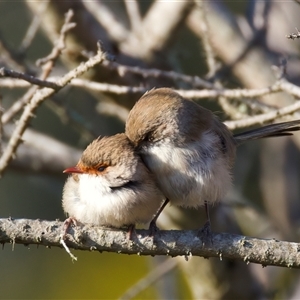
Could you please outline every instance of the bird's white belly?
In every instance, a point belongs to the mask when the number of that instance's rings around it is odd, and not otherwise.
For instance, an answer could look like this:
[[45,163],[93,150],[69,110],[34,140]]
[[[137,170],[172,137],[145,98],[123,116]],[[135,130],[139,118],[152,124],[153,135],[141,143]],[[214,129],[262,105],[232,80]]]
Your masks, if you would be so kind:
[[117,227],[121,227],[125,225],[150,222],[160,206],[163,199],[162,193],[153,185],[146,184],[146,186],[142,185],[136,189],[129,188],[123,189],[111,189],[106,181],[100,177],[81,173],[79,181],[75,181],[71,175],[64,186],[63,200],[62,200],[64,209],[70,216],[81,222],[102,225]]
[[[228,164],[224,162],[224,157],[218,152],[214,146],[214,139],[210,139],[205,143],[198,141],[190,144],[184,148],[176,147],[172,144],[166,142],[152,145],[147,148],[147,152],[142,155],[149,169],[156,175],[157,183],[165,195],[170,200],[171,204],[189,207],[195,207],[203,205],[205,201],[212,203],[224,197],[231,184],[231,176]],[[204,149],[203,144],[209,145]]]

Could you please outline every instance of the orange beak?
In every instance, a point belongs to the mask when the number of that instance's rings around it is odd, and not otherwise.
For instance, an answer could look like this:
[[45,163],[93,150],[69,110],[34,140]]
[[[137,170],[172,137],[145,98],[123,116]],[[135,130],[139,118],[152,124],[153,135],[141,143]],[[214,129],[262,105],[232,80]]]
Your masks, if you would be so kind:
[[77,173],[81,174],[84,172],[82,171],[76,166],[75,167],[71,167],[64,170],[63,173]]

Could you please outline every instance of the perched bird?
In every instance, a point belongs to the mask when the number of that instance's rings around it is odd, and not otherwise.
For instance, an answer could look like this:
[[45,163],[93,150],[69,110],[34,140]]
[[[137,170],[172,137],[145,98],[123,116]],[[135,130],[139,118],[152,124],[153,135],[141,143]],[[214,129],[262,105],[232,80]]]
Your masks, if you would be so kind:
[[63,190],[62,204],[64,211],[71,217],[65,221],[66,231],[71,222],[79,221],[85,223],[115,227],[130,226],[130,237],[133,228],[136,223],[146,223],[151,221],[161,205],[164,198],[163,194],[156,185],[153,176],[144,164],[125,134],[119,134],[109,137],[100,137],[92,142],[83,153],[78,163],[75,167],[67,168],[63,173],[73,173],[68,177]]
[[176,92],[169,88],[158,88],[146,92],[134,106],[130,112],[126,124],[126,134],[133,143],[146,165],[156,177],[157,184],[167,199],[152,222],[155,222],[159,214],[169,201],[174,205],[185,207],[197,207],[205,205],[207,216],[206,228],[210,229],[208,206],[223,198],[230,187],[232,180],[231,171],[235,158],[237,146],[245,141],[268,137],[291,135],[291,131],[300,130],[300,120],[269,125],[235,135],[210,111],[191,101],[183,98]]

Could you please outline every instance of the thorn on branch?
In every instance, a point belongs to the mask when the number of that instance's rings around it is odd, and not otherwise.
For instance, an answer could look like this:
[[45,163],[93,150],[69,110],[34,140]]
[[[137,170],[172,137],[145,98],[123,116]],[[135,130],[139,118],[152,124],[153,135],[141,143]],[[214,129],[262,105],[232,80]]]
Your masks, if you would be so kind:
[[292,33],[286,36],[287,39],[292,39],[292,40],[300,38],[300,33],[298,29],[296,28],[295,28],[297,32],[298,33]]
[[105,56],[105,60],[113,62],[114,60],[115,62],[115,56],[107,51],[106,50],[101,40],[98,40],[97,43],[97,51],[104,54]]

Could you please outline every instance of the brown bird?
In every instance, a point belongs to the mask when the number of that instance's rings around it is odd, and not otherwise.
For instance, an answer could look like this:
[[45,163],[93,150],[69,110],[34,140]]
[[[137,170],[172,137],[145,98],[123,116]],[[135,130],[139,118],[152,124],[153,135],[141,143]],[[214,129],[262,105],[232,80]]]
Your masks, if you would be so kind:
[[207,222],[205,227],[209,232],[210,224],[208,210],[208,204],[212,204],[223,198],[231,185],[232,180],[231,171],[235,158],[237,145],[247,141],[260,138],[290,135],[292,131],[300,130],[300,120],[269,125],[235,135],[210,111],[191,101],[183,98],[176,92],[169,88],[161,88],[151,90],[143,95],[130,112],[126,124],[126,134],[133,143],[146,165],[156,177],[157,184],[167,199],[159,212],[152,222],[155,223],[159,214],[169,201],[174,205],[185,207],[197,207],[205,205],[207,214]]
[[67,180],[64,187],[62,201],[63,209],[71,218],[66,220],[66,231],[71,223],[74,219],[81,222],[115,227],[130,226],[130,236],[135,223],[146,223],[151,221],[161,205],[165,197],[157,187],[153,176],[143,163],[125,134],[118,134],[113,136],[99,138],[95,140],[87,147],[78,163],[75,167],[68,168],[63,172],[72,174]]

